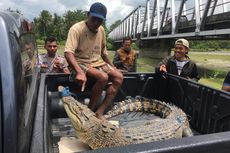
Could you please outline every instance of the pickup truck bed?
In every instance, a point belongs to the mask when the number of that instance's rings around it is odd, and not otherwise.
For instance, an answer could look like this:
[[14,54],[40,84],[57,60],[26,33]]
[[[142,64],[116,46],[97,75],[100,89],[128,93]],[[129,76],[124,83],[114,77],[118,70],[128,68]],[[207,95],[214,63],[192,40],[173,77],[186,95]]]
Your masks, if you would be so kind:
[[[196,135],[192,137],[154,142],[150,143],[131,145],[121,147],[107,148],[95,150],[89,150],[86,152],[153,152],[176,153],[181,152],[185,153],[200,152],[218,153],[230,151],[230,109],[230,94],[226,92],[214,89],[170,74],[163,75],[152,73],[130,73],[124,75],[124,81],[122,86],[115,98],[114,102],[118,102],[123,100],[128,96],[141,96],[149,98],[152,98],[172,103],[183,109],[190,118],[190,124]],[[43,148],[45,153],[52,152],[57,152],[57,141],[62,136],[74,136],[74,132],[67,118],[61,102],[58,96],[57,89],[58,85],[69,86],[71,92],[75,93],[78,100],[84,102],[84,99],[90,97],[90,85],[86,88],[85,92],[80,92],[80,87],[73,82],[69,81],[69,75],[59,74],[43,74],[41,78],[38,101],[38,105],[35,120],[35,133],[43,133],[38,135],[33,135],[32,149],[38,150]]]

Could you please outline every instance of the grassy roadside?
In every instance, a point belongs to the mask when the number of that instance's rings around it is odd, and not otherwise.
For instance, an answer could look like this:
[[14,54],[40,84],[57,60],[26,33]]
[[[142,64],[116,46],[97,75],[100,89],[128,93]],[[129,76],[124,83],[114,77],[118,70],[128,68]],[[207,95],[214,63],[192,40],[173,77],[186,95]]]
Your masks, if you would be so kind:
[[224,52],[191,52],[189,53],[189,57],[197,63],[197,65],[213,70],[219,70],[224,71],[226,72],[230,70],[230,52],[228,51]]
[[230,69],[230,51],[218,51],[214,52],[190,52],[189,54],[190,58],[196,62],[198,66],[203,67],[210,70],[211,72],[210,74],[206,76],[201,78],[199,82],[200,83],[205,85],[210,86],[217,89],[221,89],[225,77],[227,73]]
[[[225,51],[223,52],[189,52],[189,57],[196,62],[198,66],[206,68],[211,70],[212,74],[208,76],[204,77],[202,77],[199,81],[199,83],[218,89],[221,89],[224,78],[229,70],[230,70],[230,51]],[[153,59],[150,57],[139,57],[137,63],[137,71],[140,72],[154,72],[154,69],[156,65],[160,62],[160,59]],[[60,46],[58,50],[58,54],[63,55],[64,53],[64,46]],[[112,61],[114,56],[115,51],[109,51],[109,56]],[[44,53],[46,52],[42,46],[40,46],[39,49],[39,53]]]
[[[199,83],[212,87],[216,89],[221,89],[224,78],[229,70],[230,70],[230,51],[226,51],[224,52],[191,52],[189,53],[189,57],[196,62],[199,67],[203,67],[210,70],[209,74],[207,74],[207,76],[202,77],[199,81]],[[153,59],[149,57],[139,57],[137,63],[137,71],[140,72],[154,72],[154,69],[156,65],[160,62],[160,59]],[[112,59],[114,55],[114,52],[110,51],[109,54],[110,59]]]
[[201,78],[199,81],[199,83],[212,87],[216,89],[221,89],[222,87],[222,83],[223,85],[224,78]]

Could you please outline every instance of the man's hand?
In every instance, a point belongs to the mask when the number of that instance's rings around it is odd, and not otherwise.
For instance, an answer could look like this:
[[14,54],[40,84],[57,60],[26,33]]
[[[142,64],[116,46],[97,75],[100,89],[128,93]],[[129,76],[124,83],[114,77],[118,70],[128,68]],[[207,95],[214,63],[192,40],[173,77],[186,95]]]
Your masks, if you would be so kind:
[[128,71],[127,70],[117,69],[122,73],[127,73]]
[[58,65],[61,64],[60,60],[59,59],[55,59],[54,64]]
[[63,67],[63,72],[66,74],[70,74],[70,72],[68,68],[66,66],[64,69]]
[[54,64],[54,68],[60,69],[61,71],[63,68],[63,64],[59,59],[55,59]]
[[87,79],[85,74],[82,70],[80,66],[78,64],[76,59],[74,55],[74,53],[70,52],[65,52],[65,56],[68,63],[77,73],[75,77],[76,81],[81,85],[81,91],[84,91],[85,86]]
[[166,67],[163,63],[160,67],[160,72],[167,72]]
[[81,87],[81,91],[83,92],[85,88],[85,86],[87,79],[85,74],[83,73],[78,73],[76,76],[76,80],[80,83]]
[[39,65],[42,67],[40,68],[48,68],[48,65],[44,64]]

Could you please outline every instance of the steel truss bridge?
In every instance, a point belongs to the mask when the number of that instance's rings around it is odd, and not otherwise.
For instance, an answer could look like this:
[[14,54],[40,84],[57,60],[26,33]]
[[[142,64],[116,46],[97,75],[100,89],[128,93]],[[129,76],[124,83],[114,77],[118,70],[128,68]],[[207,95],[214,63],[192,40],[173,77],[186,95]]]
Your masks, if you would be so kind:
[[189,37],[190,39],[194,38],[209,39],[207,38],[228,39],[230,36],[230,0],[147,0],[145,6],[140,6],[135,9],[121,21],[119,25],[113,30],[109,34],[109,38],[116,42],[120,42],[123,38],[128,36],[135,40],[139,39],[142,40],[175,38],[179,38],[183,37],[185,38]]

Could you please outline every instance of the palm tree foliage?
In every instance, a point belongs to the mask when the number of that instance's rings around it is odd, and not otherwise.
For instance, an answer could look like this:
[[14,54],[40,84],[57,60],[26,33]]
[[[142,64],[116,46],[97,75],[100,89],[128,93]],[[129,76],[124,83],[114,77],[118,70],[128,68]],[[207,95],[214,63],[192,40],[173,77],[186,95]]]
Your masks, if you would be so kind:
[[87,18],[87,15],[85,11],[79,10],[70,11],[70,10],[66,12],[61,16],[56,13],[55,13],[52,15],[49,11],[45,10],[42,10],[38,17],[34,18],[34,32],[35,32],[38,39],[43,39],[48,36],[54,36],[60,41],[64,41],[67,37],[68,31],[71,26],[75,23],[85,19]]

